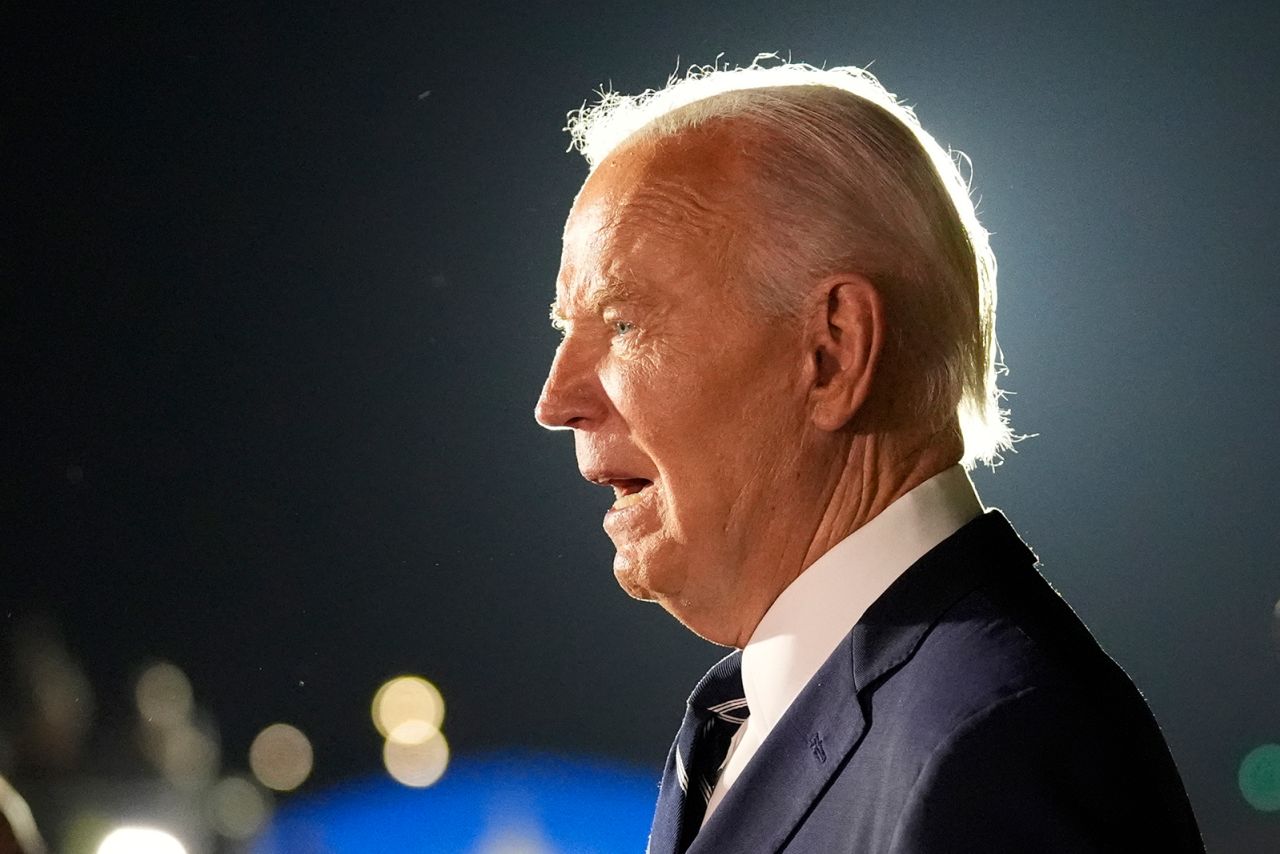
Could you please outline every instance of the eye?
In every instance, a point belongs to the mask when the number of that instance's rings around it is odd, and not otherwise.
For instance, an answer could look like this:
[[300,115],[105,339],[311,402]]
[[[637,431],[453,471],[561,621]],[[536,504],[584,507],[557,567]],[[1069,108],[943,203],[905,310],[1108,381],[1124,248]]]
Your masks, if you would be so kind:
[[618,320],[610,323],[615,335],[622,336],[627,334],[634,330],[635,326],[634,324],[628,321]]

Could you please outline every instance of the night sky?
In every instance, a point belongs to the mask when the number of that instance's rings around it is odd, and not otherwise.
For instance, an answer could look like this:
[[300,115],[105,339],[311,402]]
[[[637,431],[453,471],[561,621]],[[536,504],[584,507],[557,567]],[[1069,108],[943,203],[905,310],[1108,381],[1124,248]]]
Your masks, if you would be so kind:
[[819,65],[868,64],[941,141],[972,156],[979,209],[1000,263],[999,332],[1015,429],[1032,434],[998,470],[974,473],[984,503],[1002,508],[1041,558],[1043,570],[1146,695],[1180,764],[1212,852],[1280,832],[1280,814],[1253,811],[1237,788],[1237,767],[1252,747],[1280,741],[1280,526],[1273,520],[1280,477],[1280,314],[1277,310],[1280,113],[1280,5],[1164,4],[878,3],[195,4],[178,1],[4,17],[3,200],[0,290],[3,521],[0,543],[0,630],[34,613],[54,618],[92,681],[104,733],[128,716],[131,678],[154,658],[180,664],[221,729],[225,764],[242,767],[250,739],[268,722],[289,720],[317,745],[311,792],[381,767],[368,701],[383,679],[407,671],[431,677],[450,704],[445,730],[458,755],[512,747],[601,756],[659,769],[691,686],[722,652],[617,588],[600,520],[610,497],[578,477],[569,436],[541,431],[531,413],[558,338],[547,322],[565,213],[587,169],[562,130],[566,114],[607,84],[627,93],[661,85],[675,68],[775,51]]

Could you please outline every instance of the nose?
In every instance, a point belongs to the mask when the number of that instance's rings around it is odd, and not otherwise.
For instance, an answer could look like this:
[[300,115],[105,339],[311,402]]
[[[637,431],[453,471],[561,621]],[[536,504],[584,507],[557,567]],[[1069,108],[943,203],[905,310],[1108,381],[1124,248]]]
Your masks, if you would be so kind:
[[603,399],[603,391],[589,355],[566,338],[558,348],[535,409],[535,418],[540,425],[547,429],[584,429],[599,421],[607,411],[607,404]]

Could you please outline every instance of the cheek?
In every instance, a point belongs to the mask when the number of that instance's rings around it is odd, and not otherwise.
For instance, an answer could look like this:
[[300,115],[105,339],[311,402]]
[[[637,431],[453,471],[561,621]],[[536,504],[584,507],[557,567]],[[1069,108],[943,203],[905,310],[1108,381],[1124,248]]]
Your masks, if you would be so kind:
[[616,360],[601,372],[601,384],[607,397],[616,409],[633,438],[642,441],[646,438],[664,441],[679,433],[679,425],[688,419],[689,402],[699,399],[698,390],[693,387],[691,371],[671,365],[669,361],[650,357]]
[[732,494],[765,458],[776,454],[795,438],[800,405],[793,377],[780,367],[780,354],[753,353],[753,358],[736,358],[745,348],[729,353],[714,349],[698,358],[653,357],[612,363],[601,375],[601,382],[631,440],[644,450],[675,489],[678,483],[683,504],[700,491],[710,500],[717,490]]

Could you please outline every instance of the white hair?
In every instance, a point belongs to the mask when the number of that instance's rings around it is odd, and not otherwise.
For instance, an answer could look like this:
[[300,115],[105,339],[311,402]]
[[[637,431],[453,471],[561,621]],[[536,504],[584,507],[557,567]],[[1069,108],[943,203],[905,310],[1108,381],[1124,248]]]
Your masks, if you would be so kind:
[[921,126],[914,113],[864,69],[853,67],[822,69],[801,63],[761,64],[777,55],[762,54],[748,67],[693,66],[683,79],[673,74],[664,88],[632,96],[601,90],[599,103],[570,112],[566,129],[592,170],[624,142],[654,141],[724,121],[742,122],[765,143],[741,146],[744,156],[757,160],[762,219],[755,252],[741,262],[756,285],[759,308],[778,317],[796,317],[808,292],[797,284],[797,271],[816,275],[852,269],[878,283],[891,307],[891,357],[920,364],[918,416],[936,420],[958,419],[964,442],[963,463],[996,465],[1013,440],[995,377],[1005,369],[995,337],[996,263],[960,167],[970,163],[963,154],[951,155]]

